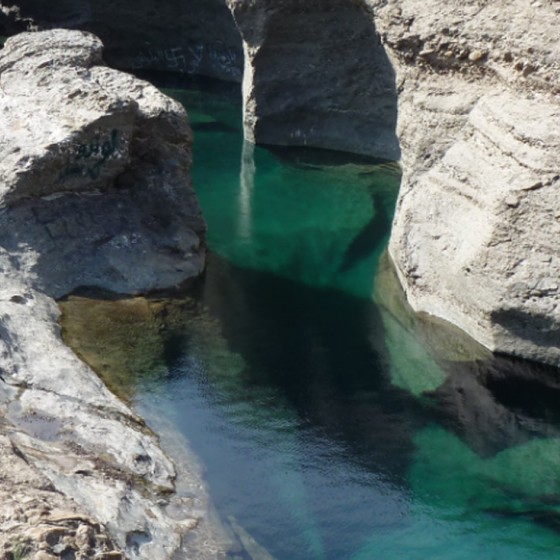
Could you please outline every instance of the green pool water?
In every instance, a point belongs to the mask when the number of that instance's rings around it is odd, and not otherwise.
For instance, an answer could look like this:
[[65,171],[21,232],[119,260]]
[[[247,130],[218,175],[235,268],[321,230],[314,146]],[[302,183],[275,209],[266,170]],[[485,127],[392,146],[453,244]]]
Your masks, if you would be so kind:
[[[143,313],[111,312],[84,300],[73,302],[90,329],[72,343],[95,363],[95,354],[128,343],[105,375],[121,375],[117,384],[149,419],[164,415],[186,436],[204,464],[210,492],[224,523],[239,524],[276,560],[392,560],[557,559],[560,555],[560,387],[557,371],[490,355],[453,330],[409,314],[384,256],[400,180],[398,166],[312,150],[268,150],[243,143],[239,98],[229,92],[186,87],[167,91],[187,106],[195,135],[193,178],[208,225],[209,258],[206,275],[186,296],[142,303]],[[67,330],[72,330],[72,301],[67,310]],[[249,558],[241,546],[231,556]],[[104,326],[90,335],[96,321]]]

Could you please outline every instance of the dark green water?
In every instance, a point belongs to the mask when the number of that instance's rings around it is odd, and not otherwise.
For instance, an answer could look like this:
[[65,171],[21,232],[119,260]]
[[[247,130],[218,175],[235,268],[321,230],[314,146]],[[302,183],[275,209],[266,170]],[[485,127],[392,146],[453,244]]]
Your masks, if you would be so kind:
[[193,177],[209,227],[208,240],[210,251],[207,273],[181,309],[180,326],[161,328],[161,364],[134,380],[134,403],[149,416],[166,415],[187,437],[205,465],[210,492],[224,521],[233,518],[278,560],[392,560],[551,559],[560,557],[560,384],[556,371],[487,355],[454,333],[407,315],[389,274],[378,265],[387,241],[400,178],[394,167],[347,159],[341,155],[295,151],[276,153],[242,144],[239,103],[224,93],[172,90],[188,108],[196,138]]

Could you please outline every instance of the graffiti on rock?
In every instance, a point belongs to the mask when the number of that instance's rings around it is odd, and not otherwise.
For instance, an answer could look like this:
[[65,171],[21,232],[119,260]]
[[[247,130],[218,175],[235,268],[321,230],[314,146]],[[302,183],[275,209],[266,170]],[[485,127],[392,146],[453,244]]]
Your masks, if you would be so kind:
[[60,180],[73,176],[89,177],[91,179],[97,179],[106,163],[118,150],[120,139],[120,130],[113,129],[109,138],[103,139],[97,136],[88,142],[79,144],[76,149],[72,158],[68,161],[66,166],[60,176]]
[[169,48],[152,48],[139,52],[134,59],[133,66],[136,70],[146,69],[150,70],[163,69],[189,74],[196,74],[204,67],[218,68],[223,72],[237,78],[241,78],[242,66],[239,51],[220,42],[203,44],[199,43],[186,46],[177,46]]

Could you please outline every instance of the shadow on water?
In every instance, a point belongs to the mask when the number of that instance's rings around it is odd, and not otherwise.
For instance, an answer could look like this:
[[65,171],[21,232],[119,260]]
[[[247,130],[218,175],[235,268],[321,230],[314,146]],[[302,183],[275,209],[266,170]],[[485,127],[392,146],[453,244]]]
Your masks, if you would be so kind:
[[390,229],[391,221],[391,217],[386,210],[381,196],[377,193],[371,192],[373,206],[372,211],[373,216],[370,220],[353,239],[347,249],[344,255],[343,260],[339,268],[340,272],[348,271],[361,261],[370,257],[378,247],[380,240],[384,239]]
[[[560,517],[560,476],[556,474],[560,458],[558,409],[545,393],[559,383],[556,370],[501,357],[470,359],[455,349],[460,342],[455,333],[437,332],[440,326],[423,325],[426,338],[447,337],[450,351],[430,362],[398,338],[398,351],[415,359],[396,363],[390,356],[395,339],[387,336],[387,310],[337,289],[307,286],[274,274],[239,267],[211,254],[206,277],[186,296],[154,301],[138,298],[101,310],[102,301],[70,298],[65,309],[66,332],[76,337],[80,321],[85,325],[81,338],[70,343],[92,364],[84,346],[106,364],[116,349],[128,371],[128,388],[138,405],[171,415],[205,463],[212,494],[224,517],[232,516],[277,558],[346,558],[373,558],[377,549],[389,557],[431,558],[438,547],[462,546],[464,553],[451,558],[474,558],[477,547],[483,546],[493,553],[513,553],[513,557],[530,558],[539,542],[560,544],[551,533],[542,535],[530,526],[556,530]],[[425,366],[441,368],[443,379],[437,388],[417,395],[395,385],[393,368],[411,368],[399,375],[421,377]],[[508,382],[526,392],[509,395]],[[427,550],[418,545],[420,537],[430,542]]]

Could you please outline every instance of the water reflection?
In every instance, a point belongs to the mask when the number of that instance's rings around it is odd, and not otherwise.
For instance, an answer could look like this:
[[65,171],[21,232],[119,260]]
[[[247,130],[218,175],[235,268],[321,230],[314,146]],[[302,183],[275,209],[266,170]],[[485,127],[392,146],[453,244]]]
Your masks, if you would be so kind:
[[[89,362],[106,364],[112,355],[128,357],[112,366],[114,371],[127,369],[128,394],[147,409],[171,415],[207,465],[212,493],[224,515],[233,516],[278,558],[373,558],[379,549],[391,559],[407,551],[411,558],[431,558],[435,551],[460,544],[465,553],[449,557],[472,558],[477,546],[523,559],[539,543],[560,543],[554,534],[526,528],[538,524],[556,527],[560,494],[558,420],[552,400],[546,407],[534,407],[534,397],[548,392],[540,367],[500,358],[465,360],[464,351],[419,355],[416,347],[401,343],[409,337],[419,341],[421,326],[416,323],[414,332],[398,323],[401,360],[395,364],[383,333],[389,311],[336,290],[311,288],[270,274],[239,268],[211,255],[207,276],[187,297],[148,301],[141,298],[109,303],[73,297],[64,304],[65,331],[73,334],[72,344],[87,357],[82,347],[101,348],[98,357]],[[391,368],[413,367],[403,377],[419,376],[435,365],[442,375],[440,384],[417,395],[394,385]],[[512,398],[505,388],[511,375],[515,384],[530,384],[532,391]],[[445,339],[445,331],[430,323],[423,334],[429,340]],[[412,545],[429,526],[431,537],[425,547]],[[452,350],[457,333],[446,333]],[[553,370],[546,374],[554,384]]]

